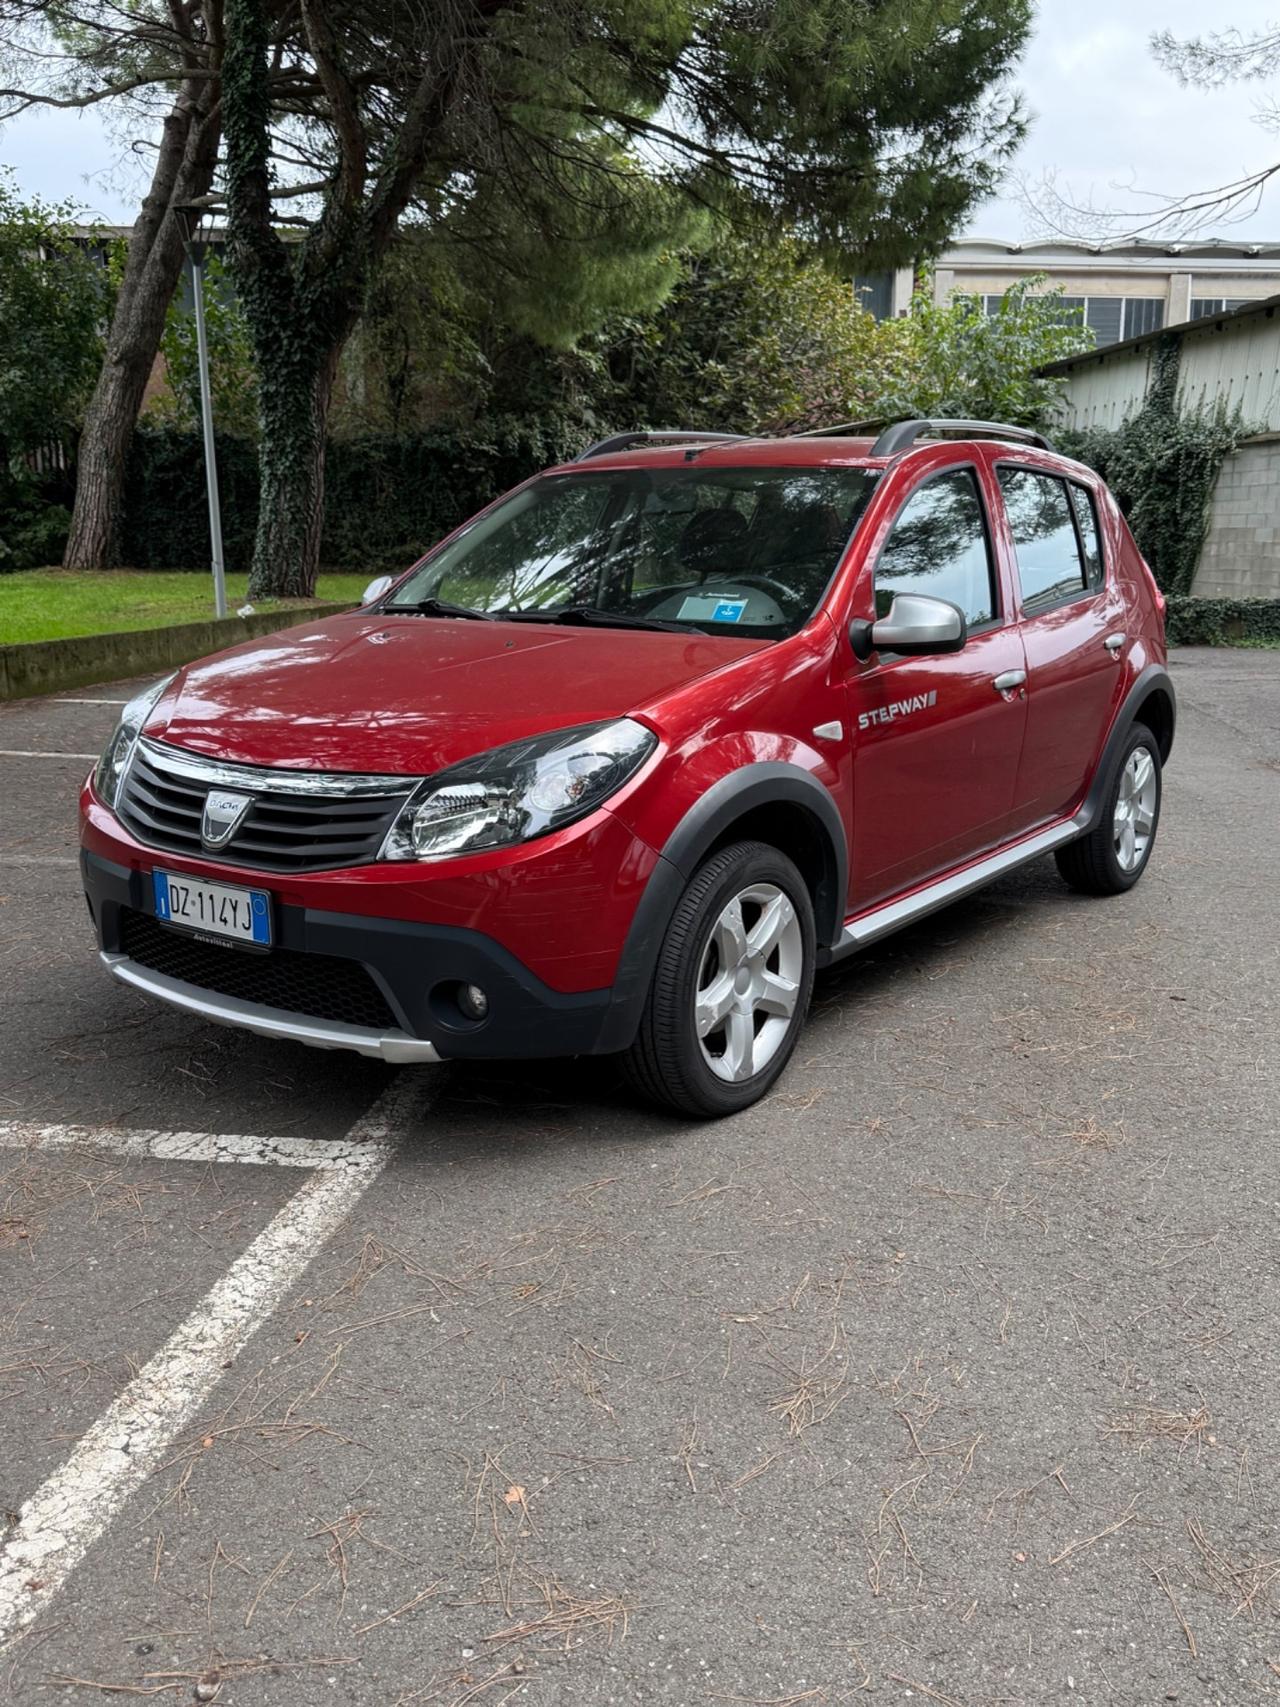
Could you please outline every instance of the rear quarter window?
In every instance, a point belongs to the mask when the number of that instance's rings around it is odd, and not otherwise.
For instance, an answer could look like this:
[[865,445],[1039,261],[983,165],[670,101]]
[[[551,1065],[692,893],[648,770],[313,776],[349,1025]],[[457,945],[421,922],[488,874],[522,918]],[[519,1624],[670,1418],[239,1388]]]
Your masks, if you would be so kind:
[[1096,505],[1093,495],[1086,487],[1068,482],[1068,492],[1077,524],[1084,556],[1087,581],[1090,588],[1102,587],[1105,577],[1105,563]]
[[[1024,612],[1030,614],[1085,593],[1091,586],[1066,480],[1026,468],[1003,465],[997,471],[1016,556]],[[1097,541],[1096,520],[1093,533]]]

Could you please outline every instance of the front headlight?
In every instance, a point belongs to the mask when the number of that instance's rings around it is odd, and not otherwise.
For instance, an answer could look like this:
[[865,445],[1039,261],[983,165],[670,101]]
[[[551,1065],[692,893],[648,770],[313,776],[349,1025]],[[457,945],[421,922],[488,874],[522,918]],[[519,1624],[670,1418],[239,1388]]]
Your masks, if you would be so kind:
[[172,672],[127,703],[95,770],[94,787],[100,798],[110,807],[114,808],[121,780],[141,731],[152,709],[178,672]]
[[425,780],[410,797],[388,835],[380,857],[390,860],[431,859],[520,843],[551,832],[589,814],[626,782],[656,748],[658,738],[649,730],[628,718],[559,731],[491,750]]

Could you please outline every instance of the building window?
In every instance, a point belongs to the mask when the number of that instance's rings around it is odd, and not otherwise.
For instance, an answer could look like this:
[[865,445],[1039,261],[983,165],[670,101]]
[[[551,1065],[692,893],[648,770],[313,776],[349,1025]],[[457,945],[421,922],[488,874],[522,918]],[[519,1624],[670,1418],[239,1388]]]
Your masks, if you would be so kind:
[[[1085,303],[1085,297],[1056,297],[1056,302],[1062,311],[1062,326],[1079,326]],[[1005,295],[995,295],[995,297],[975,297],[975,302],[980,302],[987,314],[998,314]]]
[[1165,302],[1163,298],[1153,297],[1131,297],[1123,299],[1124,316],[1122,337],[1127,339],[1148,334],[1162,329],[1165,322]]
[[1249,305],[1254,299],[1200,297],[1191,299],[1190,310],[1190,319],[1195,320],[1214,317]]
[[[1164,326],[1165,300],[1157,297],[1093,297],[1068,295],[1059,299],[1065,324],[1079,324],[1083,313],[1083,323],[1094,332],[1096,346],[1101,347],[1159,330]],[[999,312],[1003,297],[993,293],[982,298],[986,313],[991,316]]]
[[1086,298],[1085,311],[1085,323],[1094,332],[1096,345],[1100,347],[1118,342],[1125,336],[1123,328],[1124,299],[1108,297]]
[[879,272],[855,275],[853,287],[855,299],[861,308],[868,312],[878,321],[886,320],[892,316],[894,274],[888,270]]

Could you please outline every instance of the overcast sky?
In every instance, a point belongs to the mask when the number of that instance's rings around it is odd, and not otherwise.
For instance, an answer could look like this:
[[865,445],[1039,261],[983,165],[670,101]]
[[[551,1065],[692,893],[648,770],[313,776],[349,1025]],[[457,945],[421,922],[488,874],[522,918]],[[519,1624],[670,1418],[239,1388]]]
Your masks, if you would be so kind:
[[[1055,172],[1060,193],[1097,207],[1142,208],[1144,191],[1171,197],[1229,182],[1280,156],[1280,136],[1260,129],[1253,116],[1269,90],[1248,85],[1207,93],[1183,89],[1151,58],[1147,39],[1156,27],[1184,34],[1236,25],[1246,32],[1280,18],[1280,0],[1222,0],[1220,7],[1187,0],[1040,0],[1036,30],[1018,77],[1031,113],[1031,132],[1013,170],[1034,193],[1046,172]],[[98,111],[48,112],[26,114],[0,132],[0,162],[15,168],[20,190],[54,200],[74,199],[92,217],[111,223],[131,223],[136,214],[144,174],[120,140],[110,135]],[[1016,239],[1037,234],[1011,186],[975,213],[968,234]],[[1249,217],[1216,227],[1225,236],[1280,238],[1280,188],[1272,188]]]

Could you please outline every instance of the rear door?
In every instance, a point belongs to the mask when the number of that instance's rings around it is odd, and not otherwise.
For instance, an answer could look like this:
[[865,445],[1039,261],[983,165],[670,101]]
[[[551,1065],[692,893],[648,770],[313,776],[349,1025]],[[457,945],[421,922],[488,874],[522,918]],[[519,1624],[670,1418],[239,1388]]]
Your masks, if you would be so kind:
[[1070,813],[1084,795],[1123,689],[1124,609],[1106,560],[1096,498],[1087,483],[1000,458],[995,467],[1005,511],[1002,532],[1018,586],[1027,674],[1027,728],[1018,778],[1013,827],[1021,830]]
[[928,594],[956,604],[964,612],[970,633],[961,652],[921,658],[874,652],[864,664],[853,663],[847,686],[854,753],[854,778],[850,910],[854,913],[989,850],[1004,838],[1012,805],[1025,716],[1023,646],[995,555],[988,516],[991,477],[975,463],[950,464],[919,479],[899,507],[873,562],[860,575],[852,616],[885,616],[896,592]]

